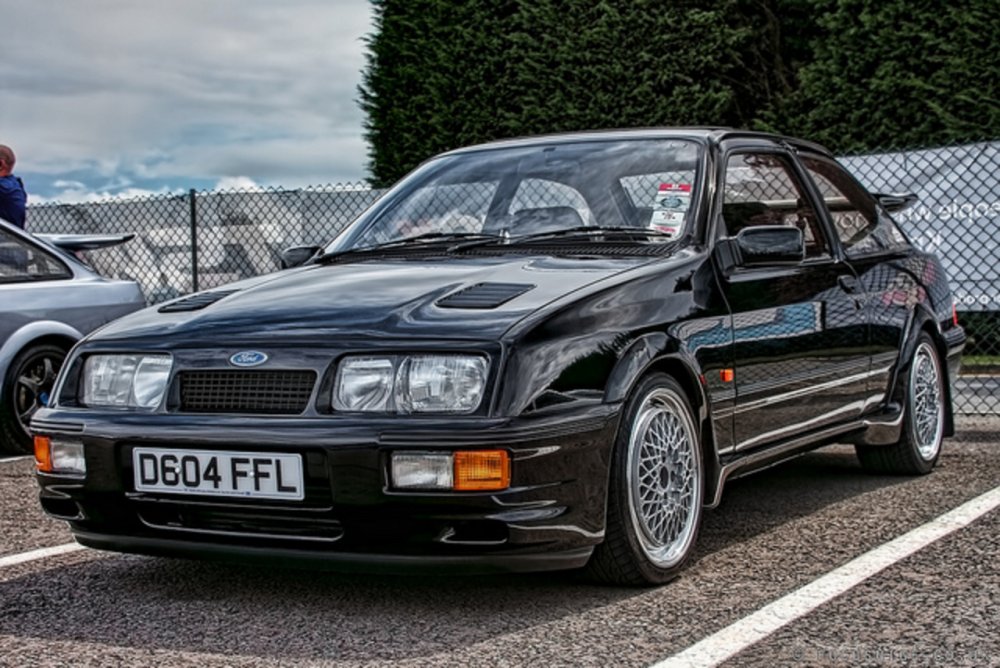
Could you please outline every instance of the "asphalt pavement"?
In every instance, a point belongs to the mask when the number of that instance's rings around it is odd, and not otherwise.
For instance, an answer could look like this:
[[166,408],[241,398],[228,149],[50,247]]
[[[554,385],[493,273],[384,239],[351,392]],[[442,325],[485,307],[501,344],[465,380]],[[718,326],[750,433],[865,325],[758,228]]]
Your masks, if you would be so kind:
[[[71,541],[63,524],[45,517],[37,507],[30,459],[0,462],[0,665],[7,666],[597,666],[652,666],[741,624],[766,607],[787,598],[909,532],[918,532],[943,514],[992,494],[1000,484],[1000,418],[963,419],[961,435],[947,442],[937,470],[920,478],[873,476],[861,471],[850,447],[833,446],[729,484],[720,507],[706,513],[696,560],[674,583],[650,590],[594,586],[568,574],[455,577],[350,576],[297,570],[118,555],[84,549],[14,564],[19,555]],[[766,638],[730,646],[724,666],[851,665],[1000,666],[1000,511],[993,509],[964,525],[945,523],[948,533],[799,616],[788,614]]]

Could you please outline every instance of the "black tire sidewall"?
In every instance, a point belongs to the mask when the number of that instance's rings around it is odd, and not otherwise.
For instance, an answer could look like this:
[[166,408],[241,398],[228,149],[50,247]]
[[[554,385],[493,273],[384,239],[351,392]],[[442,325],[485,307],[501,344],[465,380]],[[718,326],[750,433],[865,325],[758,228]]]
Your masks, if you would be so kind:
[[[636,568],[648,583],[663,583],[673,579],[689,559],[697,540],[697,535],[700,527],[705,489],[704,482],[704,470],[698,421],[685,391],[673,377],[663,373],[655,373],[647,376],[639,383],[631,395],[616,437],[611,472],[609,495],[613,495],[615,503],[609,503],[609,514],[608,521],[617,523],[625,537]],[[646,555],[634,528],[630,514],[627,469],[629,465],[629,443],[634,422],[641,407],[648,394],[659,387],[672,391],[682,403],[694,428],[695,454],[698,474],[701,478],[698,497],[695,502],[695,514],[692,540],[688,550],[675,565],[665,568],[653,564]]]
[[14,357],[3,380],[3,398],[0,407],[0,450],[15,454],[30,454],[33,450],[32,438],[23,431],[18,420],[15,405],[15,381],[32,359],[38,356],[50,356],[59,358],[59,363],[56,368],[57,373],[65,359],[68,350],[54,344],[37,344],[26,347]]

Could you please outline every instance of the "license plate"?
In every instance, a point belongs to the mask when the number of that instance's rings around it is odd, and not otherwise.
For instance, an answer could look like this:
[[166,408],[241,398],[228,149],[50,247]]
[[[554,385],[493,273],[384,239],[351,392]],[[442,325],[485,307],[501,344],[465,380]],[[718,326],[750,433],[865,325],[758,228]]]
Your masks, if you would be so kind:
[[137,491],[165,494],[202,495],[267,499],[300,500],[304,499],[304,487],[301,456],[297,454],[277,453],[160,449],[155,448],[134,448],[132,454],[135,487]]

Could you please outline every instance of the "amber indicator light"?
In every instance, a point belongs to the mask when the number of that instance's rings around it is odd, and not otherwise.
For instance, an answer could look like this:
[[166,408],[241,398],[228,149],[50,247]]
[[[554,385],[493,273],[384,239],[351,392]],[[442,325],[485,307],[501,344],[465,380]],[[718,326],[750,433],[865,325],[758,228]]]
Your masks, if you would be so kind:
[[734,370],[730,368],[720,369],[720,380],[725,383],[733,382],[734,378]]
[[482,450],[480,451],[458,451],[454,453],[454,476],[453,489],[457,491],[471,491],[500,490],[508,488],[510,484],[510,462],[508,453],[503,450]]
[[38,471],[45,472],[50,472],[53,470],[51,456],[51,439],[46,436],[34,436],[34,454]]

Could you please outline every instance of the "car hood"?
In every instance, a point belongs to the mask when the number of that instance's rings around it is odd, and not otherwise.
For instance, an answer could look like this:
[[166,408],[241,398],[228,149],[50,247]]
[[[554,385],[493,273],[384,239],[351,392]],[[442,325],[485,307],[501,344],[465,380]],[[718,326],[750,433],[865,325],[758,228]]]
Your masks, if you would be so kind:
[[[113,323],[100,332],[100,339],[153,338],[165,345],[175,345],[178,338],[218,341],[219,337],[263,340],[294,337],[327,336],[378,338],[419,337],[437,339],[496,340],[519,320],[568,294],[597,286],[615,276],[650,262],[650,258],[612,258],[529,256],[423,259],[381,259],[346,264],[316,265],[280,272],[228,285],[199,295],[206,305],[192,299],[195,309],[162,312],[165,305],[154,306]],[[166,305],[168,309],[184,309],[187,297]],[[205,295],[230,292],[214,302]]]

